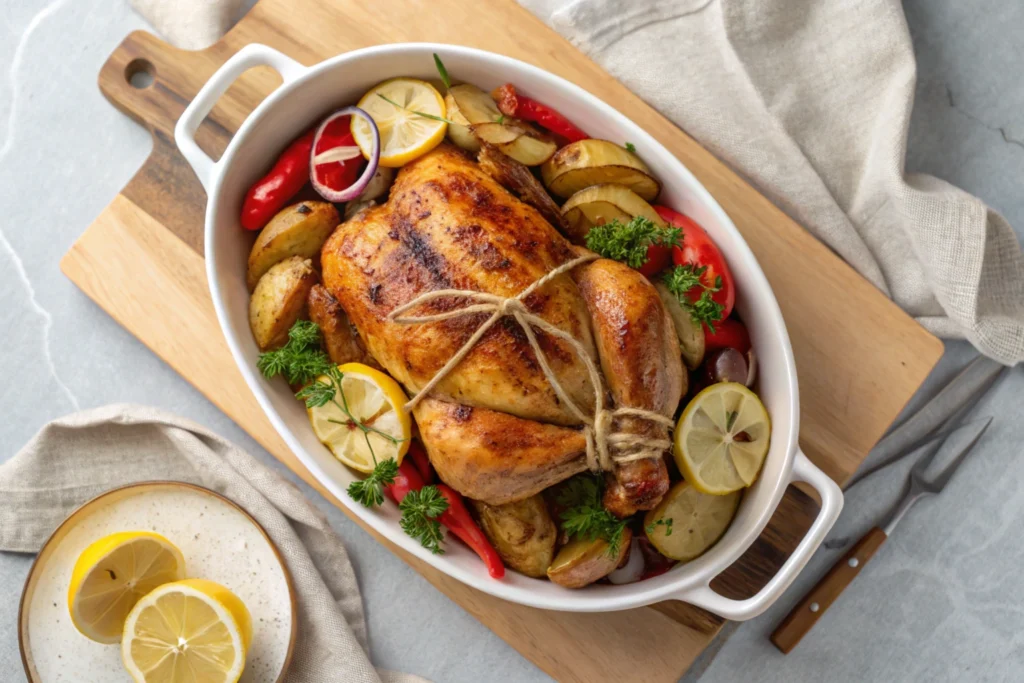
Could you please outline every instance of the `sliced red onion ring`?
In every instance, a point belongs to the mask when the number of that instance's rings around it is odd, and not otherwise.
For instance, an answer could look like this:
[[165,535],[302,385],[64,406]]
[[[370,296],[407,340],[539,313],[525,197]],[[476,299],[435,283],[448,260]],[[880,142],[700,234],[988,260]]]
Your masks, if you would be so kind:
[[[315,133],[311,150],[310,167],[310,180],[315,190],[325,199],[332,202],[347,202],[359,196],[373,177],[378,165],[380,153],[380,137],[378,127],[368,113],[356,106],[348,106],[337,111],[325,119],[318,127]],[[373,137],[373,145],[369,161],[361,176],[350,187],[339,190],[331,188],[318,181],[316,175],[316,165],[324,163],[345,161],[357,156],[350,150],[359,148],[343,147],[323,151],[319,154],[316,153],[317,146],[327,125],[338,118],[345,116],[357,116],[365,120],[370,127]],[[335,150],[339,150],[335,155]]]

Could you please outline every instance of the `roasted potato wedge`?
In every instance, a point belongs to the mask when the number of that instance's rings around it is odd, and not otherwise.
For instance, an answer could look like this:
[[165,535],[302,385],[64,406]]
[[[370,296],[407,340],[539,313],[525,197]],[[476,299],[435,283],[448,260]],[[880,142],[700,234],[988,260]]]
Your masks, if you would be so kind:
[[478,501],[471,502],[479,517],[480,526],[503,560],[508,566],[528,576],[539,578],[544,577],[552,561],[557,537],[557,530],[541,494],[535,495],[520,501],[499,505],[491,505]]
[[633,153],[614,143],[604,140],[586,139],[571,143],[560,149],[541,167],[542,178],[549,191],[558,196],[566,198],[581,190],[594,185],[609,183],[626,186],[646,201],[653,201],[660,191],[660,183],[654,178],[646,164]]
[[257,345],[263,350],[277,348],[286,344],[289,330],[295,321],[303,317],[307,310],[307,300],[311,289],[318,281],[310,259],[299,256],[292,256],[273,265],[259,280],[250,299],[249,314],[250,325]]
[[509,124],[488,121],[483,123],[475,124],[470,125],[470,129],[473,134],[480,142],[496,145],[511,143],[526,134],[526,130],[518,126]]
[[259,234],[250,252],[247,271],[247,286],[252,292],[260,279],[274,265],[289,257],[313,258],[320,250],[324,243],[340,222],[338,212],[332,203],[321,201],[303,201],[289,206],[277,213]]
[[326,350],[331,361],[336,364],[341,365],[352,362],[358,362],[377,367],[377,363],[370,357],[340,304],[322,284],[314,284],[310,290],[307,299],[309,319],[320,328]]
[[683,309],[675,295],[670,292],[663,282],[655,282],[655,287],[673,322],[679,341],[683,362],[690,371],[695,370],[703,361],[705,354],[705,337],[700,324],[693,320],[692,316]]
[[568,236],[574,243],[582,245],[590,229],[596,225],[600,225],[616,220],[627,224],[634,216],[642,216],[660,227],[665,227],[665,223],[649,204],[633,191],[621,185],[602,184],[589,187],[573,194],[562,206],[562,211],[567,223]]
[[628,526],[624,531],[618,555],[610,556],[608,543],[600,539],[591,540],[581,539],[573,539],[559,550],[547,571],[547,576],[552,582],[568,588],[579,588],[589,585],[606,576],[619,566],[626,559],[631,547],[632,533]]
[[505,144],[499,144],[498,148],[508,156],[527,166],[538,166],[549,160],[557,152],[557,145],[552,139],[540,133],[533,131],[529,131],[513,141]]
[[502,115],[492,97],[484,91],[470,84],[462,84],[451,87],[445,97],[447,118],[454,123],[448,125],[448,137],[459,147],[474,153],[480,150],[480,141],[470,130],[470,125],[501,121]]

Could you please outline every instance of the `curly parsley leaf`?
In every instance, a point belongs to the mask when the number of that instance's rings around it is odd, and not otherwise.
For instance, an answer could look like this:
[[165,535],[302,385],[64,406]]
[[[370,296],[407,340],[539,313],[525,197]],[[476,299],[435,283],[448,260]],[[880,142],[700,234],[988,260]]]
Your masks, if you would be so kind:
[[661,518],[647,525],[645,529],[648,534],[653,534],[655,530],[658,526],[665,526],[665,536],[667,537],[672,535],[673,518]]
[[[675,297],[696,323],[706,325],[711,332],[715,332],[714,323],[721,320],[725,307],[713,299],[713,295],[722,288],[721,276],[716,277],[713,286],[707,286],[704,276],[708,266],[695,267],[692,263],[677,266],[667,271],[663,276],[663,281],[667,288]],[[700,293],[694,298],[694,292]]]
[[398,463],[393,459],[389,459],[378,462],[373,471],[365,479],[352,482],[346,490],[352,498],[366,507],[375,507],[384,503],[384,488],[394,483],[398,472]]
[[619,519],[605,509],[602,504],[603,488],[603,480],[600,476],[584,473],[568,480],[556,495],[556,500],[563,509],[560,515],[563,530],[571,536],[592,541],[598,539],[603,540],[609,544],[608,554],[616,557],[621,548],[624,533],[628,520]]
[[586,247],[604,257],[621,261],[634,268],[640,268],[647,260],[648,247],[652,245],[677,246],[681,243],[682,231],[678,228],[661,228],[648,218],[636,216],[626,224],[616,220],[600,225],[592,227],[586,236]]
[[636,148],[634,144],[630,142],[626,142],[624,146],[626,150],[630,152],[635,154],[636,152]]
[[289,338],[287,343],[279,349],[261,353],[257,362],[257,366],[261,373],[269,379],[282,374],[290,384],[304,384],[327,372],[333,365],[325,352],[321,349],[321,333],[317,325],[310,321],[302,320],[295,323],[289,331]]
[[402,516],[399,524],[405,533],[419,541],[427,549],[434,554],[443,554],[444,550],[440,545],[444,538],[443,530],[437,518],[448,509],[448,501],[435,485],[427,485],[418,491],[412,490],[406,494],[399,506]]

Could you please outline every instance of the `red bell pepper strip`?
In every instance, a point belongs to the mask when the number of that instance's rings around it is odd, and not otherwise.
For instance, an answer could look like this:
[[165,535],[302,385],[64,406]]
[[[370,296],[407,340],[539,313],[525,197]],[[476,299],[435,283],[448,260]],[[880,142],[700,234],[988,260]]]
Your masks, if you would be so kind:
[[312,144],[315,131],[309,131],[293,142],[288,147],[278,158],[270,172],[251,186],[245,197],[241,213],[241,225],[248,230],[259,230],[299,192],[309,179],[309,168]]
[[493,91],[492,96],[497,102],[498,108],[505,116],[513,116],[528,121],[534,122],[551,132],[564,138],[570,142],[574,142],[591,137],[556,110],[528,97],[518,94],[512,84],[506,84]]
[[463,500],[462,496],[449,487],[443,484],[437,484],[437,488],[448,501],[448,508],[439,518],[442,523],[476,553],[480,556],[488,570],[490,576],[495,579],[503,578],[505,571],[503,561],[471,516]]
[[417,470],[425,483],[430,484],[435,481],[435,474],[426,451],[422,444],[419,441],[415,440],[410,443],[409,450],[407,454],[412,460]]
[[[435,486],[448,502],[448,507],[438,520],[469,547],[478,554],[485,564],[491,577],[497,579],[503,578],[505,570],[502,560],[473,519],[465,505],[462,496],[446,485],[440,484]],[[399,471],[393,483],[385,488],[386,495],[399,504],[411,490],[420,490],[426,485],[411,459],[405,458],[399,467]]]

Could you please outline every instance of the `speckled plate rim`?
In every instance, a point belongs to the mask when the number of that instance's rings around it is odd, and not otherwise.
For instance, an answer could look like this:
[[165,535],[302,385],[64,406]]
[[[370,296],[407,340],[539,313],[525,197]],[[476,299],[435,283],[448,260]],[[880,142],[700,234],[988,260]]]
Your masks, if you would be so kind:
[[210,489],[190,483],[165,480],[156,480],[121,486],[102,493],[80,505],[61,522],[42,545],[31,566],[21,594],[18,613],[18,641],[23,666],[27,679],[33,683],[42,683],[35,673],[26,645],[26,638],[28,627],[28,611],[27,606],[34,591],[38,570],[41,566],[41,561],[51,553],[56,542],[65,536],[76,519],[89,509],[111,496],[133,490],[185,488],[209,496],[240,512],[258,531],[270,548],[278,561],[286,582],[291,610],[291,630],[286,654],[276,683],[282,683],[288,671],[292,658],[297,637],[298,623],[297,604],[292,576],[280,551],[261,524],[245,509],[230,499]]

